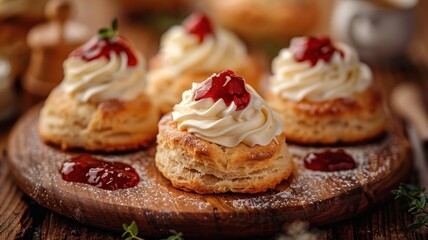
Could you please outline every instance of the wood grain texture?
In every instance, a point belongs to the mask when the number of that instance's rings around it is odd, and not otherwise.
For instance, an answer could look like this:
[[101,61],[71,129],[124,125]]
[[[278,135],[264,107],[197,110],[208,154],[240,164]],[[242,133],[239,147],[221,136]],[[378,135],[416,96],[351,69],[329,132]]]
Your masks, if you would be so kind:
[[40,142],[37,131],[37,122],[40,105],[25,115],[18,123],[12,132],[8,147],[9,158],[12,172],[19,186],[31,197],[40,204],[62,215],[70,217],[81,222],[108,229],[120,230],[122,223],[129,223],[135,219],[144,235],[152,237],[165,237],[170,229],[183,232],[187,238],[198,238],[207,235],[213,238],[232,238],[248,236],[266,236],[279,232],[284,223],[296,220],[304,220],[316,225],[339,221],[353,216],[366,209],[371,205],[388,197],[391,189],[406,178],[411,164],[406,157],[406,143],[399,134],[390,134],[374,143],[345,148],[355,158],[358,166],[356,170],[341,172],[325,173],[309,171],[304,168],[301,160],[308,151],[318,151],[323,149],[289,146],[294,155],[296,168],[290,181],[285,181],[274,190],[263,194],[250,195],[238,194],[202,195],[184,192],[176,189],[156,169],[153,162],[153,150],[116,155],[97,155],[107,160],[124,162],[132,165],[138,171],[142,181],[139,185],[133,188],[115,191],[106,191],[89,185],[66,182],[62,180],[58,171],[62,162],[79,152],[66,153]]
[[0,224],[0,239],[13,239],[22,238],[32,222],[32,218],[30,216],[27,203],[23,199],[24,195],[22,191],[16,186],[13,180],[10,176],[9,167],[4,161],[0,160]]
[[41,230],[41,239],[67,239],[71,240],[86,239],[106,239],[104,240],[123,239],[119,237],[121,234],[109,232],[94,228],[91,229],[79,223],[68,219],[55,213],[50,212],[44,219]]

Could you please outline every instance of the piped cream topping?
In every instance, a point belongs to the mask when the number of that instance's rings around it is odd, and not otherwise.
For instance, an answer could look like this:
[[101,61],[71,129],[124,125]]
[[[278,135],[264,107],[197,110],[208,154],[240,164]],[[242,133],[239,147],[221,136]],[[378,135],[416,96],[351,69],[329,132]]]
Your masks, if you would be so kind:
[[247,53],[245,45],[236,35],[231,32],[221,28],[215,28],[213,34],[205,36],[202,44],[196,35],[188,33],[186,29],[182,26],[174,26],[162,37],[159,55],[160,60],[163,64],[162,68],[156,69],[149,73],[149,78],[168,77],[173,77],[178,76],[184,72],[188,71],[195,72],[216,72],[225,69],[239,69],[244,65],[247,57]]
[[363,91],[369,87],[372,82],[372,73],[369,67],[359,61],[358,55],[354,49],[344,44],[336,43],[335,46],[339,49],[343,51],[344,56],[342,57],[339,52],[335,52],[329,62],[319,61],[313,68],[308,61],[300,62],[296,61],[289,49],[283,49],[273,61],[272,66],[272,70],[273,74],[270,78],[270,90],[281,97],[295,101],[307,100],[316,102],[340,98],[352,98],[354,93]]
[[138,61],[138,65],[131,67],[128,66],[128,56],[123,52],[118,54],[112,51],[110,53],[110,60],[104,57],[87,62],[79,57],[69,57],[64,63],[64,79],[62,83],[62,87],[64,91],[71,94],[77,99],[82,102],[93,102],[97,103],[109,99],[129,100],[135,98],[144,91],[145,80],[144,79],[145,75],[144,62],[141,54],[136,54]]
[[192,89],[185,91],[182,96],[182,101],[178,104],[176,104],[172,113],[173,120],[177,122],[179,130],[189,132],[202,139],[220,145],[228,147],[236,147],[240,142],[249,146],[260,145],[264,146],[268,144],[273,140],[277,142],[276,136],[280,135],[283,131],[283,124],[279,114],[272,110],[250,85],[245,85],[250,94],[250,102],[243,110],[236,111],[237,106],[232,102],[228,107],[222,98],[215,102],[212,98],[204,98],[195,102],[195,92],[199,84],[193,83]]

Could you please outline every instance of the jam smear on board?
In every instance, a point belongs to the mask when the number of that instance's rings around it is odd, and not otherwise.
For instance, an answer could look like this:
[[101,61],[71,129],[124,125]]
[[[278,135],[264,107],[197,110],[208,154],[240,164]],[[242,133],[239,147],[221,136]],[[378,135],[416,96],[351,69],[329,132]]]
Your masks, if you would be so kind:
[[306,168],[311,170],[328,172],[346,170],[354,169],[356,166],[354,159],[347,153],[343,149],[339,149],[335,151],[329,150],[317,153],[311,153],[307,154],[304,158],[304,164]]
[[89,184],[107,190],[113,190],[129,188],[136,186],[139,183],[140,179],[138,174],[133,167],[127,164],[119,162],[109,162],[89,155],[86,154],[73,157],[62,164],[60,171],[62,178],[66,181]]

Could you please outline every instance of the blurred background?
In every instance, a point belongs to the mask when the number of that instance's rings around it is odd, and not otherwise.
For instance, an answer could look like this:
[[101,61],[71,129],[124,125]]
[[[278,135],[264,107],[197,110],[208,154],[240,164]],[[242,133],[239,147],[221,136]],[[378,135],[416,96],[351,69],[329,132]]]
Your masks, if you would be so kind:
[[157,53],[160,39],[163,33],[173,25],[181,23],[184,18],[194,11],[201,11],[209,15],[216,24],[232,30],[244,40],[251,54],[255,56],[268,75],[270,68],[270,62],[280,49],[288,46],[290,39],[295,36],[310,35],[319,35],[330,36],[336,40],[346,42],[354,46],[364,61],[375,67],[392,66],[416,66],[424,71],[428,64],[428,28],[427,21],[428,1],[406,0],[273,0],[269,1],[257,0],[119,0],[114,1],[96,0],[0,0],[0,96],[0,119],[4,120],[16,115],[47,96],[52,88],[62,80],[62,63],[70,52],[96,34],[100,28],[109,26],[112,19],[117,17],[119,21],[119,30],[148,60]]
[[[428,0],[149,0],[0,0],[0,150],[4,156],[7,137],[17,119],[32,106],[44,100],[49,93],[63,78],[62,64],[72,50],[84,43],[96,34],[101,27],[109,27],[112,19],[118,18],[120,34],[126,37],[145,57],[147,62],[157,53],[162,35],[173,25],[180,24],[191,12],[203,11],[218,25],[234,31],[247,45],[249,51],[268,75],[272,58],[276,56],[281,48],[288,47],[291,38],[304,35],[329,36],[335,40],[348,43],[358,51],[362,60],[372,67],[375,80],[386,100],[393,98],[401,105],[401,117],[412,123],[408,134],[412,143],[414,160],[422,185],[428,187],[428,165],[422,143],[428,148],[428,118],[426,108],[428,101],[428,40]],[[6,206],[7,212],[0,216],[10,224],[5,224],[3,233],[24,231],[32,224],[27,234],[42,235],[41,230],[55,237],[63,236],[78,229],[84,234],[106,240],[112,233],[85,227],[77,227],[76,223],[52,213],[47,214],[31,201],[32,215],[25,212],[24,219],[34,218],[33,222],[25,220],[24,226],[16,225],[27,207],[23,202],[20,190],[16,191],[19,201],[7,196],[13,206]],[[375,237],[384,232],[394,231],[397,237],[410,236],[406,229],[409,219],[398,213],[399,206],[387,203],[380,213],[376,210],[355,220],[335,225],[328,234],[336,236],[352,236]],[[412,82],[416,87],[401,91],[392,91],[403,82]],[[4,188],[17,189],[9,185],[12,181],[0,176]],[[393,126],[402,128],[404,124],[400,120]],[[21,216],[17,210],[17,206],[23,209]],[[399,118],[392,114],[394,120]]]

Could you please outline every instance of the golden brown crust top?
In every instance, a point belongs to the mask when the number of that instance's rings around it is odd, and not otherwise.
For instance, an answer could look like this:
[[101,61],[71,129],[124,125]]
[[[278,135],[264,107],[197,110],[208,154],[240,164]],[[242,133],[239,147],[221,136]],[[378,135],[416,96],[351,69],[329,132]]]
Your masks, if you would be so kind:
[[[240,162],[255,161],[261,161],[270,159],[280,154],[281,149],[281,145],[272,140],[268,145],[264,146],[256,145],[251,147],[241,143],[237,146],[232,148],[222,146],[206,141],[184,131],[178,130],[176,122],[173,121],[171,114],[167,114],[159,121],[159,131],[164,137],[177,144],[184,147],[188,153],[189,153],[196,159],[203,161],[214,161],[219,158],[228,159],[228,164],[239,164]],[[285,141],[284,134],[276,137],[279,143]]]
[[[262,73],[261,69],[257,61],[254,57],[248,56],[246,62],[242,68],[238,69],[231,69],[244,78],[248,84],[249,84],[257,90],[261,87],[259,86]],[[174,82],[184,82],[180,84],[186,87],[179,90],[181,92],[190,88],[192,82],[201,82],[205,80],[215,72],[191,72],[190,70],[182,73],[179,79],[174,79]],[[155,56],[150,59],[149,65],[150,67],[150,71],[161,69],[165,66],[165,63],[160,60],[159,56]],[[227,69],[218,69],[217,72],[223,71]],[[161,84],[165,81],[161,81],[160,85]]]
[[60,88],[56,88],[50,95],[46,101],[41,113],[39,124],[39,133],[44,141],[58,145],[63,149],[67,149],[82,148],[88,150],[109,152],[135,149],[141,146],[149,146],[155,138],[157,131],[156,125],[160,114],[158,110],[151,102],[147,95],[141,94],[135,99],[128,101],[122,101],[114,99],[110,100],[106,100],[99,103],[86,103],[80,102],[68,94],[63,92]]
[[338,99],[321,102],[315,102],[303,101],[297,102],[282,98],[269,92],[267,99],[270,106],[281,114],[284,122],[284,132],[288,140],[301,144],[323,144],[350,143],[360,142],[372,139],[380,135],[384,132],[386,118],[384,112],[380,94],[372,87],[360,93],[354,95],[353,99]]
[[356,93],[353,98],[343,98],[326,101],[318,102],[313,102],[305,100],[297,102],[281,98],[282,97],[277,96],[270,92],[268,93],[267,98],[269,102],[276,102],[283,106],[284,108],[291,109],[297,113],[306,115],[310,116],[323,117],[330,117],[334,116],[337,117],[343,115],[362,114],[363,112],[372,113],[376,112],[382,103],[381,95],[378,90],[372,87],[360,93]]

